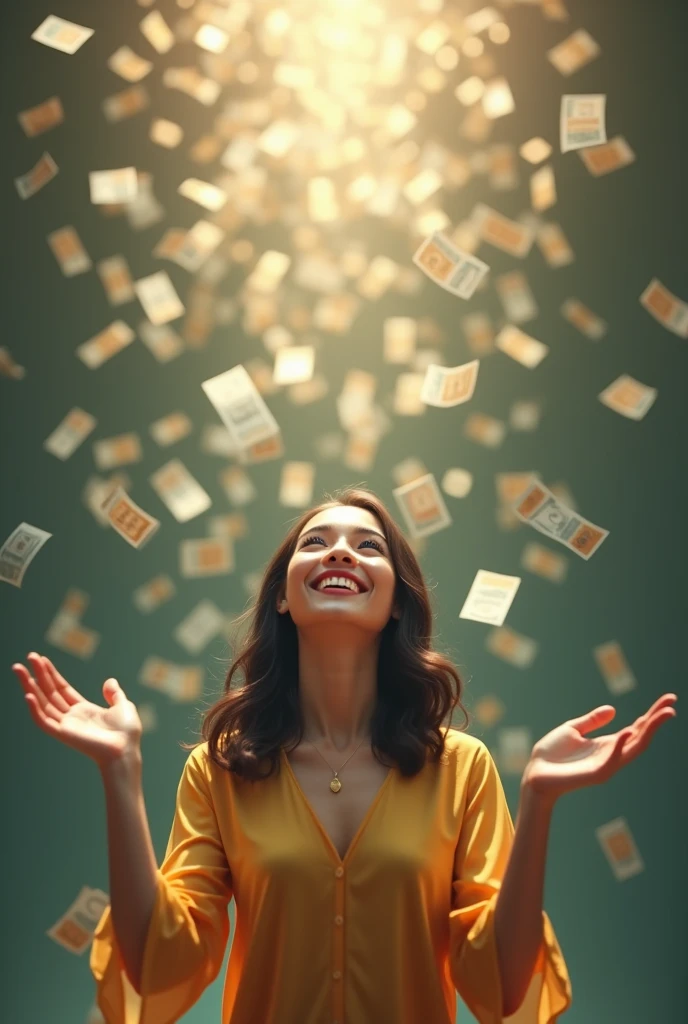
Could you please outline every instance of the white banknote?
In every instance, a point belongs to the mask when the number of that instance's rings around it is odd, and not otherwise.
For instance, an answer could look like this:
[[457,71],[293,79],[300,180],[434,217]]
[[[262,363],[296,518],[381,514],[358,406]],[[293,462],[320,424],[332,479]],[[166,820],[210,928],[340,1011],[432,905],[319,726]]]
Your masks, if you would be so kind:
[[279,432],[279,425],[260,394],[248,372],[241,363],[214,377],[202,382],[201,386],[231,435],[232,439],[239,448],[245,448],[258,442],[266,440]]
[[21,588],[23,578],[28,566],[52,534],[22,521],[5,541],[0,549],[0,580]]
[[502,626],[521,583],[521,578],[480,569],[477,573],[458,617],[497,626]]
[[531,484],[517,500],[512,509],[520,520],[530,525],[543,534],[551,537],[561,543],[587,561],[600,546],[610,532],[593,524],[566,506],[547,488],[539,480],[534,480]]

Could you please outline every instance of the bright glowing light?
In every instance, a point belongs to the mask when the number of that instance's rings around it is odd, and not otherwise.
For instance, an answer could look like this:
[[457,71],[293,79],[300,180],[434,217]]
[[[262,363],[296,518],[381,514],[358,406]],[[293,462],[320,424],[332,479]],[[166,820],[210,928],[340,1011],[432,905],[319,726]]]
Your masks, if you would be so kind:
[[513,112],[515,105],[513,96],[506,78],[500,76],[486,83],[485,90],[482,98],[483,108],[486,116],[491,119],[499,118]]
[[292,24],[292,20],[288,12],[282,9],[276,9],[269,12],[265,17],[263,24],[264,29],[268,34],[276,36],[284,36],[289,30]]
[[532,164],[537,164],[548,158],[552,151],[552,147],[547,141],[540,137],[533,137],[522,145],[519,151],[521,156],[527,161]]
[[229,42],[229,38],[228,34],[217,27],[209,24],[202,24],[194,36],[194,40],[198,46],[212,53],[218,54],[223,52],[226,48]]
[[471,58],[480,56],[484,50],[484,44],[480,38],[468,36],[463,42],[461,48],[464,55]]
[[250,84],[256,82],[259,76],[259,67],[253,62],[247,61],[240,64],[237,68],[236,74],[238,81],[242,82],[242,84]]
[[235,262],[242,263],[248,262],[253,257],[254,251],[254,246],[248,239],[239,239],[232,244],[230,248],[230,256]]
[[488,28],[488,36],[493,43],[500,45],[506,43],[510,37],[510,30],[507,24],[502,22],[497,22]]
[[476,76],[471,76],[459,84],[455,90],[455,97],[465,106],[471,106],[482,97],[485,89],[485,84],[482,79]]
[[442,70],[447,71],[453,70],[459,64],[459,55],[454,47],[448,45],[440,48],[435,55],[435,59],[438,65]]

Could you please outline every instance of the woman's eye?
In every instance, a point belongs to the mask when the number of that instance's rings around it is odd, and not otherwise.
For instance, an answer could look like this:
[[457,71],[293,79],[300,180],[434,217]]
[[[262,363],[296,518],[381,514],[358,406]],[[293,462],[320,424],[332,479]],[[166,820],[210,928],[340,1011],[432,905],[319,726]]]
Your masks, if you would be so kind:
[[[364,544],[371,544],[379,551],[383,554],[383,548],[379,543],[371,538],[368,538],[362,542],[360,546]],[[323,538],[318,536],[313,536],[311,537],[307,537],[303,542],[301,546],[303,546],[320,541],[325,543]]]

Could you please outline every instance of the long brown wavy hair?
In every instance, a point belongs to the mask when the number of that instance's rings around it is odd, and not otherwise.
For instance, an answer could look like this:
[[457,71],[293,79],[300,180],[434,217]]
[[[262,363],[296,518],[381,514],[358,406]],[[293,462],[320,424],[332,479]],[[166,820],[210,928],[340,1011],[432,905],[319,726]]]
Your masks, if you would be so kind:
[[[377,760],[388,767],[397,766],[404,778],[419,774],[429,755],[436,763],[444,752],[445,738],[440,726],[452,726],[453,711],[458,705],[466,719],[459,732],[469,728],[469,715],[461,701],[464,683],[449,658],[431,648],[433,612],[422,571],[411,546],[381,500],[374,493],[359,487],[349,487],[333,494],[326,492],[327,500],[303,513],[295,522],[267,566],[253,604],[233,622],[240,634],[239,650],[228,671],[224,685],[224,694],[204,712],[200,742],[180,745],[188,752],[207,740],[209,757],[220,767],[250,781],[264,780],[280,769],[280,747],[292,749],[302,741],[303,726],[298,689],[298,638],[296,626],[289,615],[279,615],[277,602],[299,534],[308,521],[319,512],[342,505],[357,506],[374,514],[383,526],[396,575],[394,600],[399,602],[400,618],[391,617],[382,631],[378,655],[377,703],[371,721],[371,748]],[[233,676],[240,669],[244,684],[232,687]]]

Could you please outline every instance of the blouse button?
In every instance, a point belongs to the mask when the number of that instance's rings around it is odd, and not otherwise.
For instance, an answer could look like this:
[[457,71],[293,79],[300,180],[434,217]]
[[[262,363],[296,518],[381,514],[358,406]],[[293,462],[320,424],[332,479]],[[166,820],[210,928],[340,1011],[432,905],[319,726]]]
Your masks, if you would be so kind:
[[339,980],[342,976],[342,972],[339,970],[335,970],[332,975],[333,979],[335,980]]
[[336,915],[334,919],[336,925],[343,925],[343,916],[341,915]]
[[340,876],[341,878],[344,873],[344,871],[343,867],[339,866],[338,866],[335,871],[335,876],[339,878]]

